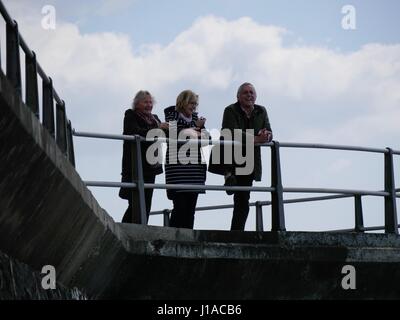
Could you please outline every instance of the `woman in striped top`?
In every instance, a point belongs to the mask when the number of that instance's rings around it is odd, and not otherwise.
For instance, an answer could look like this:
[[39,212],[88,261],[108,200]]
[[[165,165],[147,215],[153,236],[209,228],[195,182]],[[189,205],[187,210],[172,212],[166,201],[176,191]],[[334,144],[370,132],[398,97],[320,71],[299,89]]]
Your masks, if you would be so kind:
[[[169,143],[166,155],[165,168],[166,184],[181,184],[204,185],[206,178],[206,163],[202,160],[200,146],[190,147]],[[164,110],[165,116],[165,120],[170,126],[169,130],[170,138],[188,139],[199,139],[201,136],[201,130],[204,129],[205,118],[199,118],[196,111],[198,104],[198,95],[190,90],[185,90],[178,95],[176,105],[169,107]],[[180,228],[189,228],[193,230],[195,209],[199,193],[204,193],[204,191],[191,189],[185,190],[167,190],[167,195],[169,199],[173,201],[174,207],[171,214],[170,226]]]

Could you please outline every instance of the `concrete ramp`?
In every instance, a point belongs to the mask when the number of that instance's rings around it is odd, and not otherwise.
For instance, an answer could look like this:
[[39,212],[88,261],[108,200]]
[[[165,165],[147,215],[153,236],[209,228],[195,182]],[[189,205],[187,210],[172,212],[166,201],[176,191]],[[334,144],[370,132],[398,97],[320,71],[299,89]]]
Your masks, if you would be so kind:
[[[115,222],[99,205],[64,155],[59,150],[54,140],[29,110],[14,93],[4,74],[0,71],[0,251],[39,272],[44,265],[53,265],[57,271],[57,281],[69,288],[77,287],[90,298],[137,299],[306,299],[366,298],[400,299],[400,242],[398,236],[382,234],[350,234],[282,232],[239,232],[190,230],[161,227],[120,224]],[[341,272],[344,265],[354,266],[356,273],[356,289],[345,290],[341,283],[346,275]],[[15,279],[23,286],[26,278],[16,275]]]

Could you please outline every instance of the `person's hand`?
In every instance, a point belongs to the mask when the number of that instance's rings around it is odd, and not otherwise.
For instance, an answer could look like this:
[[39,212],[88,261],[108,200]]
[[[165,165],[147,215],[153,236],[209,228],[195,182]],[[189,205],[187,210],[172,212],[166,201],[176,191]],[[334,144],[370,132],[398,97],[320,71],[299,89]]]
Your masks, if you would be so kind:
[[165,130],[169,129],[169,123],[167,122],[163,122],[159,124],[159,128]]
[[260,144],[268,142],[267,139],[267,137],[263,135],[257,135],[259,136],[255,136],[254,139],[254,143],[256,144]]
[[264,134],[265,134],[267,138],[267,142],[271,142],[273,138],[273,136],[272,132],[267,130],[268,129],[265,129]]
[[259,143],[264,143],[271,142],[272,140],[272,132],[264,128],[259,131],[257,136],[255,136],[254,141],[254,143],[258,144]]
[[201,128],[203,128],[206,121],[206,118],[202,117],[201,117],[196,121],[195,125],[196,123],[196,127]]

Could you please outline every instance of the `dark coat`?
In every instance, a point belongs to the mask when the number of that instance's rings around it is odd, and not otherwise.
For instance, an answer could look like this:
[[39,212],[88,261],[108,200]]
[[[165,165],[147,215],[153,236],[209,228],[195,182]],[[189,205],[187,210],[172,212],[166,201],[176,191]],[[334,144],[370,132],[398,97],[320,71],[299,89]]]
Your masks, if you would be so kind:
[[[243,130],[243,133],[247,129],[253,129],[256,136],[261,129],[265,128],[272,132],[267,112],[265,107],[259,105],[255,105],[249,120],[247,120],[247,116],[240,106],[239,102],[235,102],[237,103],[232,104],[225,108],[223,118],[222,125],[222,129],[231,129],[229,130],[239,129]],[[262,176],[262,171],[261,152],[260,147],[255,147],[254,154],[254,180],[260,181]],[[243,134],[242,144],[245,142],[245,133]],[[232,136],[233,138],[233,131]]]
[[[143,137],[146,137],[148,131],[158,127],[149,125],[146,121],[139,117],[135,111],[131,109],[125,111],[123,134],[126,135],[139,135]],[[131,147],[131,141],[124,141],[123,144],[122,169],[122,177],[121,182],[132,182],[132,170]],[[153,142],[141,142],[142,152],[143,176],[149,176],[161,174],[163,172],[162,168],[162,164],[158,164],[152,165],[147,162],[146,157],[146,153],[148,148]],[[130,189],[128,188],[121,188],[119,194],[120,197],[124,199],[129,199]],[[152,114],[156,119],[158,123],[161,123],[160,119],[156,115]]]

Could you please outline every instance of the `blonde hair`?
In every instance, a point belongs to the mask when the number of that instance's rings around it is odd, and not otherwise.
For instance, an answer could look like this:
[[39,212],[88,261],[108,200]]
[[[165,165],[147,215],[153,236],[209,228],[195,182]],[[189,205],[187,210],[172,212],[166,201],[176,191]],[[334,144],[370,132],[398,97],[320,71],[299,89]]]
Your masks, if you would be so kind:
[[145,90],[141,90],[137,92],[133,100],[132,105],[132,109],[134,110],[138,103],[144,100],[145,99],[149,96],[152,100],[153,104],[155,104],[155,100],[154,98],[149,91]]
[[176,111],[181,112],[183,112],[185,107],[192,101],[194,100],[196,101],[196,105],[194,109],[195,110],[197,109],[198,99],[198,95],[192,91],[190,90],[183,90],[178,96],[176,102]]

